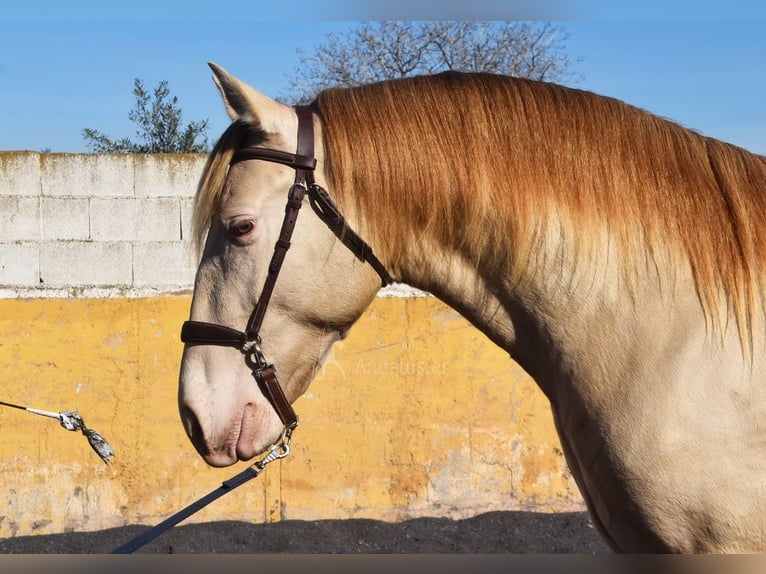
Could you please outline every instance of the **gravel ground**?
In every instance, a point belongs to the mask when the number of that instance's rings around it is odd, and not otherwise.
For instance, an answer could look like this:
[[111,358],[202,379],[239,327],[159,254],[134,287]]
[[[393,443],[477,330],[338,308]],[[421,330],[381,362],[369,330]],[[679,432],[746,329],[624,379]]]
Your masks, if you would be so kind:
[[[603,554],[610,553],[585,513],[488,512],[468,519],[422,518],[395,523],[364,519],[304,521],[290,520],[268,524],[256,524],[234,521],[179,525],[136,551],[142,554],[458,554]],[[76,532],[0,539],[0,554],[107,554],[146,530],[148,526],[129,526],[92,532]]]

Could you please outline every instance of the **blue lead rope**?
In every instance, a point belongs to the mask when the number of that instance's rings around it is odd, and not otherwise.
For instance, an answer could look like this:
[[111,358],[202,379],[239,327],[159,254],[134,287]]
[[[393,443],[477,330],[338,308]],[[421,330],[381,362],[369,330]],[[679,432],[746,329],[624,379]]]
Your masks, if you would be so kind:
[[250,466],[243,471],[222,483],[222,485],[175,514],[126,543],[111,551],[110,554],[131,554],[190,516],[220,497],[259,475],[264,471],[266,467],[255,468],[255,466]]

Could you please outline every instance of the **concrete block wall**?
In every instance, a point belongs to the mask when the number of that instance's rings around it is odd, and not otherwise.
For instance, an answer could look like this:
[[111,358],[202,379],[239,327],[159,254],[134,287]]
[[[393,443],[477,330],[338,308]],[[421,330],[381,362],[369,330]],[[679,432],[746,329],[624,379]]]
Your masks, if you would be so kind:
[[[181,357],[180,324],[187,318],[196,266],[189,233],[193,198],[206,157],[202,155],[74,155],[0,151],[0,367],[8,374],[2,399],[47,410],[75,409],[112,444],[117,454],[112,464],[103,466],[83,440],[11,408],[0,413],[0,473],[5,500],[0,519],[0,537],[101,529],[130,524],[155,524],[231,477],[233,470],[206,467],[189,442],[178,417],[176,386]],[[545,396],[519,366],[453,310],[409,287],[397,284],[382,291],[347,339],[337,344],[307,393],[295,402],[302,421],[295,456],[272,467],[256,485],[197,514],[191,520],[239,520],[260,521],[365,518],[401,520],[425,516],[465,517],[492,510],[532,510],[550,512],[584,510],[584,503],[566,466]]]
[[192,289],[196,260],[191,246],[190,225],[194,193],[206,159],[206,155],[140,154],[101,155],[81,154],[44,154],[32,152],[0,152],[0,297],[29,297],[80,294],[135,296]]

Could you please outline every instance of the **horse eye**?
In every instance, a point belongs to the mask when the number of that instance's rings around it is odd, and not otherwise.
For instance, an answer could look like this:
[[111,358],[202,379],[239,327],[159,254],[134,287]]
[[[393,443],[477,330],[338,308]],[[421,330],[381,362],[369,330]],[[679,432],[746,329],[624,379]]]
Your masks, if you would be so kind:
[[234,222],[230,225],[228,230],[230,236],[235,237],[241,237],[248,234],[253,231],[254,227],[254,222],[251,220],[239,220],[241,221]]

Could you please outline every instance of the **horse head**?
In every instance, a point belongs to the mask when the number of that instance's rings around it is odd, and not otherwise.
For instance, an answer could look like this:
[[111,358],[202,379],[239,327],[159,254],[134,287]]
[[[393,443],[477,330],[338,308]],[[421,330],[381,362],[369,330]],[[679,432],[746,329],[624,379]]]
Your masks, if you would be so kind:
[[[305,108],[303,121],[312,125],[300,126],[296,109],[273,100],[214,64],[210,65],[232,123],[210,155],[195,199],[195,218],[200,246],[204,243],[194,285],[189,327],[203,329],[186,339],[180,370],[178,405],[187,434],[204,460],[212,466],[225,466],[256,456],[276,440],[283,428],[279,417],[254,378],[254,366],[245,356],[257,348],[256,362],[267,360],[276,367],[285,397],[290,403],[303,394],[335,341],[343,337],[374,297],[381,283],[372,266],[359,263],[360,255],[343,245],[345,219],[328,221],[327,211],[335,208],[324,189],[326,179],[320,120]],[[206,327],[218,333],[231,331],[242,343],[206,341]],[[288,192],[291,196],[294,233],[284,237]],[[298,208],[310,202],[325,220],[308,211],[296,222]],[[251,333],[253,312],[261,302],[256,331]],[[311,172],[307,182],[296,175],[303,167]],[[264,295],[271,268],[273,291]],[[313,150],[313,159],[299,155],[305,149]],[[312,140],[299,142],[299,126],[302,137]],[[275,244],[282,254],[275,258]],[[300,197],[292,197],[295,185]]]

